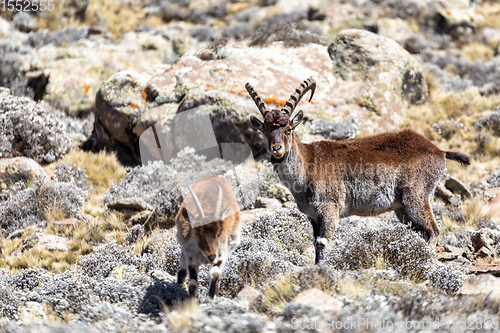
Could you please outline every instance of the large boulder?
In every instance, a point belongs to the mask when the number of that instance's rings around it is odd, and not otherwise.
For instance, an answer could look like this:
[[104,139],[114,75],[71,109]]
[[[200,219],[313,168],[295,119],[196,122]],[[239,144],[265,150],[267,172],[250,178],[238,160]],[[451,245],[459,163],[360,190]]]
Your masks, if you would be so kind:
[[45,65],[44,71],[49,77],[44,100],[56,108],[65,112],[70,115],[86,115],[94,110],[95,96],[100,84],[115,73],[123,69],[134,68],[141,72],[150,68],[151,64],[161,64],[177,57],[173,49],[173,42],[163,35],[143,32],[139,33],[129,33],[115,43],[111,43],[106,36],[92,34],[88,28],[74,28],[52,33],[46,32],[31,36],[28,42],[36,48],[36,55]]
[[[218,142],[246,142],[257,156],[265,151],[264,138],[249,124],[249,115],[257,115],[258,111],[245,89],[245,83],[249,82],[272,108],[281,108],[299,83],[311,75],[317,81],[317,89],[313,101],[308,104],[305,98],[301,106],[305,108],[306,119],[322,119],[333,121],[355,118],[370,128],[390,130],[396,129],[409,103],[424,103],[427,93],[427,87],[418,65],[411,55],[391,40],[363,31],[349,30],[340,33],[338,40],[328,48],[318,44],[309,44],[302,47],[288,48],[279,43],[261,48],[247,46],[247,42],[234,43],[217,50],[209,50],[198,54],[188,53],[163,71],[140,73],[128,71],[114,75],[100,87],[96,97],[96,107],[95,144],[113,149],[126,148],[128,154],[137,157],[139,152],[138,137],[149,126],[156,122],[169,125],[175,112],[191,110],[209,114],[215,134]],[[206,57],[206,52],[213,52],[213,57]],[[361,50],[357,56],[353,50]],[[334,69],[330,57],[334,59]]]
[[419,64],[408,52],[393,40],[364,30],[349,29],[341,31],[332,44],[327,48],[333,63],[335,71],[345,80],[344,84],[350,86],[353,99],[359,104],[385,117],[391,118],[395,123],[399,123],[405,115],[408,104],[422,104],[427,100],[428,88]]

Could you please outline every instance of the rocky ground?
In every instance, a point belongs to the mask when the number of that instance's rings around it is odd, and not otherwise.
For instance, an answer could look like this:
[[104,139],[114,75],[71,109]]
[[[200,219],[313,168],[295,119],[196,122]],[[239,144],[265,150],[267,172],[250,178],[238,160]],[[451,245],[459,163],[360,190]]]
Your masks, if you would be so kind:
[[[499,331],[500,295],[500,2],[492,0],[470,1],[317,0],[185,1],[129,0],[57,0],[51,10],[34,9],[41,1],[31,1],[25,12],[0,10],[0,331],[11,332],[144,332],[229,332],[354,331],[358,332]],[[450,161],[432,204],[441,232],[435,253],[418,235],[399,223],[392,213],[376,217],[352,217],[341,220],[323,266],[314,266],[311,225],[298,210],[289,192],[280,184],[267,161],[264,138],[250,126],[249,117],[258,111],[243,87],[249,81],[269,105],[282,106],[295,87],[311,75],[318,85],[313,101],[301,101],[306,121],[296,130],[304,143],[322,139],[343,140],[409,127],[430,138],[440,149],[459,151],[473,158],[469,169]],[[172,221],[192,180],[209,175],[222,175],[231,181],[242,210],[242,241],[230,258],[221,287],[221,297],[211,303],[205,300],[209,269],[200,269],[200,292],[196,300],[187,300],[186,286],[174,284],[180,250]],[[142,163],[144,142],[153,124],[174,139],[186,134],[174,125],[176,115],[187,110],[210,119],[217,142],[246,144],[258,162],[254,165],[231,159],[207,158],[211,153],[188,148],[176,152],[172,161]]]

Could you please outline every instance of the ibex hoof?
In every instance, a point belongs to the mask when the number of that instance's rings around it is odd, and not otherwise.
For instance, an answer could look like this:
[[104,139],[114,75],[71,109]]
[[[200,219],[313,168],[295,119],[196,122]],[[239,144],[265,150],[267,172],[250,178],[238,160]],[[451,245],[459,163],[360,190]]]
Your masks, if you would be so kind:
[[318,245],[324,245],[322,246],[327,247],[328,241],[326,238],[323,238],[317,237],[315,242],[317,246]]
[[213,266],[210,271],[210,278],[213,279],[217,278],[221,275],[221,271],[220,267],[216,266]]

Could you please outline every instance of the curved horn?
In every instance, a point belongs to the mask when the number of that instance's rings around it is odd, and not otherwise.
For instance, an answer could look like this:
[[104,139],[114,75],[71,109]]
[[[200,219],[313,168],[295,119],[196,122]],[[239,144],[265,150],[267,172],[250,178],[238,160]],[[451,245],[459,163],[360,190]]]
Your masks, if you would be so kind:
[[315,91],[316,87],[316,81],[312,78],[308,78],[301,83],[299,87],[295,89],[295,92],[291,95],[289,99],[285,104],[281,111],[290,116],[293,112],[295,108],[301,99],[307,91],[312,90],[311,95],[309,101],[311,101]]
[[215,212],[214,214],[215,218],[220,219],[221,215],[222,197],[222,190],[220,186],[218,185],[217,184],[218,191],[218,195],[217,199]]
[[192,196],[197,210],[201,217],[201,218],[205,218],[205,215],[202,208],[198,198],[194,192],[191,185],[190,187],[189,185],[189,190]]
[[252,86],[248,83],[246,83],[245,86],[246,89],[252,98],[259,110],[262,116],[265,117],[266,113],[270,111],[267,105],[264,101],[255,91]]

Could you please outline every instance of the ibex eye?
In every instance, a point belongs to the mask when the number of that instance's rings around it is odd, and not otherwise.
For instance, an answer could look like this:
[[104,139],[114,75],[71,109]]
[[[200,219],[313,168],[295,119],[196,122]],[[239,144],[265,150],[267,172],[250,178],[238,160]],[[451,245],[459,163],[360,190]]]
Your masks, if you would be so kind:
[[293,129],[287,129],[285,133],[287,134],[291,134],[292,130]]

